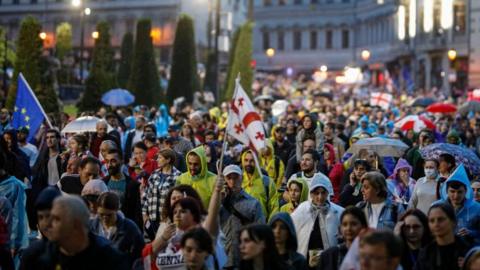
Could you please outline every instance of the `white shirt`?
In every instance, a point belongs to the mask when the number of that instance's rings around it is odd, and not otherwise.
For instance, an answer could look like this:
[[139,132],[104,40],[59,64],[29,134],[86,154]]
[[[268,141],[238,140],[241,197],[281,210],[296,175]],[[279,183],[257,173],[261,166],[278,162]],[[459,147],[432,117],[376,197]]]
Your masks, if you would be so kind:
[[136,143],[140,141],[142,141],[143,131],[137,130],[135,130],[135,135],[132,140],[132,146]]
[[377,227],[378,222],[380,214],[382,210],[385,205],[385,201],[381,203],[375,204],[371,204],[371,214],[369,217],[369,227],[372,228],[376,229]]

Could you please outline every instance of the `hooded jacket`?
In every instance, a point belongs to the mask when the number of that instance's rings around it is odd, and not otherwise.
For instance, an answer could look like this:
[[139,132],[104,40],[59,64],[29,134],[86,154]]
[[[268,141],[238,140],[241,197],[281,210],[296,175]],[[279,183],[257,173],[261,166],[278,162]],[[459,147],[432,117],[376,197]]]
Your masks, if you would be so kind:
[[[357,134],[364,133],[374,134],[376,131],[376,127],[375,129],[374,125],[369,123],[369,120],[367,115],[364,115],[359,119],[358,124],[358,128],[354,130],[353,134]],[[362,128],[361,124],[362,122],[366,122],[367,123],[367,127],[366,128]]]
[[13,249],[26,248],[28,245],[28,227],[26,211],[26,197],[25,190],[26,188],[25,184],[13,176],[7,176],[9,177],[0,180],[0,195],[5,196],[9,200],[12,207],[12,213],[13,213],[11,221],[10,246]]
[[288,257],[287,263],[294,269],[299,270],[307,270],[308,266],[307,262],[304,256],[300,254],[296,251],[298,247],[297,241],[297,237],[295,227],[292,219],[289,214],[280,212],[274,215],[269,222],[269,226],[273,228],[276,221],[280,221],[287,227],[289,235],[287,241],[286,246]]
[[255,154],[250,150],[243,152],[241,158],[241,162],[243,173],[243,178],[242,187],[246,193],[250,195],[259,201],[261,205],[267,220],[274,214],[279,211],[279,199],[276,187],[274,182],[270,180],[269,176],[262,175],[261,171],[255,166],[253,175],[249,176],[245,169],[245,162],[244,162],[246,154],[250,153]]
[[296,158],[298,163],[301,159],[302,153],[303,153],[302,148],[302,142],[307,132],[308,133],[313,134],[315,137],[316,149],[319,153],[323,153],[324,144],[325,140],[324,135],[320,127],[317,125],[316,118],[311,116],[312,115],[307,115],[302,118],[302,122],[303,122],[305,117],[309,116],[312,120],[312,126],[310,130],[306,130],[302,128],[297,134],[296,137]]
[[285,170],[285,166],[283,162],[275,154],[274,148],[271,140],[267,139],[266,141],[266,145],[269,150],[269,155],[267,156],[260,155],[260,166],[266,170],[270,179],[275,183],[277,190],[281,187],[283,180]]
[[479,240],[480,232],[476,224],[480,217],[480,204],[474,200],[473,191],[470,185],[470,182],[463,164],[460,164],[445,182],[442,186],[441,191],[441,200],[434,203],[443,202],[451,204],[448,198],[447,187],[449,183],[454,181],[462,183],[466,188],[465,200],[463,205],[460,209],[456,210],[457,223],[456,232],[463,228],[467,229],[471,232],[470,235],[478,244]]
[[[412,173],[412,167],[406,160],[402,158],[398,160],[393,173],[386,181],[388,190],[393,197],[392,199],[397,202],[405,204],[409,202],[414,190],[416,183],[414,179],[410,177]],[[404,169],[408,169],[409,181],[406,187],[402,181],[398,179],[399,175],[399,170]]]
[[[308,252],[308,246],[311,234],[314,229],[315,219],[320,217],[317,216],[312,205],[311,199],[299,205],[291,215],[293,221],[295,226],[299,247],[298,245],[297,251],[301,254],[306,257]],[[327,200],[328,207],[328,211],[325,215],[325,228],[322,228],[322,240],[324,249],[337,245],[338,241],[337,240],[338,229],[340,225],[340,216],[344,209],[341,207]],[[331,193],[328,181],[322,178],[317,178],[312,183],[309,190],[313,190],[321,186]]]
[[168,126],[172,120],[173,119],[169,116],[167,107],[165,104],[161,104],[158,109],[160,115],[156,117],[155,122],[156,132],[157,137],[162,137],[168,135]]
[[187,153],[186,160],[188,165],[188,157],[191,153],[197,155],[200,159],[201,165],[201,169],[200,174],[193,176],[190,171],[190,169],[187,164],[187,171],[179,176],[177,180],[177,185],[184,184],[192,186],[199,194],[202,200],[205,209],[208,209],[209,204],[211,196],[216,180],[216,175],[208,170],[207,165],[208,167],[205,151],[203,146],[200,146]]
[[[298,178],[294,179],[290,179],[287,184],[288,189],[292,183],[298,183],[302,188],[299,202],[297,203],[299,204],[303,203],[303,202],[308,200],[309,192],[309,188],[307,182],[302,178]],[[280,208],[280,212],[285,212],[291,214],[295,209],[295,207],[291,201],[284,205]]]

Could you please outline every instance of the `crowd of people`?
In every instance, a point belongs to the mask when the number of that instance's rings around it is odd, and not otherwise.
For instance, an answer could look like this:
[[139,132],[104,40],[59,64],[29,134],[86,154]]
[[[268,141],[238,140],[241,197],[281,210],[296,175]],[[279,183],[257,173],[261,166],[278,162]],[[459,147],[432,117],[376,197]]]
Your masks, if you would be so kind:
[[[29,142],[27,126],[16,130],[11,127],[12,113],[2,108],[0,119],[0,269],[255,269],[295,269],[304,270],[345,269],[446,269],[480,270],[480,179],[469,166],[458,161],[456,154],[445,152],[434,158],[425,158],[420,151],[432,143],[449,143],[480,154],[480,119],[474,114],[429,114],[424,108],[409,105],[413,99],[428,96],[419,90],[415,96],[397,92],[389,110],[371,106],[364,100],[365,90],[333,87],[327,91],[304,77],[293,79],[280,76],[266,76],[256,80],[253,87],[254,102],[265,128],[266,147],[257,152],[235,140],[227,131],[228,102],[216,108],[199,102],[154,108],[143,106],[116,108],[101,108],[96,112],[82,112],[99,117],[95,132],[66,134],[60,132],[68,122],[68,116],[51,128],[44,125]],[[400,156],[386,156],[367,148],[354,153],[350,150],[358,141],[373,137],[398,139],[410,147]],[[394,122],[409,114],[420,114],[435,123],[435,128],[401,130],[395,127]],[[279,113],[272,106],[273,100],[286,99],[291,104]]]

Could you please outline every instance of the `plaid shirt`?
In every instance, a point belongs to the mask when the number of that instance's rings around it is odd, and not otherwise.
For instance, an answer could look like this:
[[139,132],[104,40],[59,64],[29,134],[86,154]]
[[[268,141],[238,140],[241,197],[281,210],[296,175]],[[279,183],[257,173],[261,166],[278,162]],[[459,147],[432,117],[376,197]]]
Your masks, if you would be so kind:
[[174,167],[173,166],[171,174],[166,174],[162,173],[160,169],[154,171],[148,180],[148,184],[146,189],[142,198],[142,214],[148,216],[150,221],[160,221],[162,214],[162,209],[168,192],[176,183],[176,181],[181,172]]

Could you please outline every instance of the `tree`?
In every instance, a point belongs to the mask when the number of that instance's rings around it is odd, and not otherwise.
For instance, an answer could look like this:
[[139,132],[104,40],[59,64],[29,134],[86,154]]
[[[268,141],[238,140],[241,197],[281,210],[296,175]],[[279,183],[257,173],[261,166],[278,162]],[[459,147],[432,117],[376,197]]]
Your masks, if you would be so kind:
[[154,56],[152,39],[150,35],[151,29],[151,19],[140,19],[137,24],[136,42],[135,43],[132,64],[132,68],[127,86],[128,89],[133,92],[136,98],[136,103],[148,105],[158,105],[162,98],[161,87],[160,87],[158,71]]
[[[9,63],[15,63],[16,59],[16,55],[14,50],[12,49],[14,46],[13,42],[10,42],[8,39],[7,34],[5,29],[1,29],[0,32],[1,32],[0,41],[0,67],[3,67],[4,61],[6,59],[8,64]],[[5,44],[5,41],[6,37],[7,39],[7,44]],[[5,52],[7,53],[6,58],[5,56]],[[7,46],[7,49],[5,49],[5,45]]]
[[228,67],[226,76],[222,93],[224,95],[220,95],[222,99],[223,100],[227,100],[231,98],[231,96],[226,96],[227,88],[228,90],[228,85],[232,76],[232,70],[233,62],[235,58],[235,52],[239,38],[241,28],[237,28],[234,33],[232,40],[232,47],[230,51],[228,65]]
[[57,26],[56,31],[56,55],[61,61],[72,49],[72,28],[70,24],[66,22],[64,22]]
[[182,14],[179,19],[177,26],[173,48],[171,76],[167,92],[169,104],[173,104],[174,99],[184,96],[188,102],[192,102],[193,98],[193,93],[197,90],[199,90],[199,83],[197,75],[197,69],[193,20],[189,15]]
[[17,96],[17,84],[18,76],[21,72],[37,97],[46,112],[55,112],[59,108],[55,91],[50,91],[47,89],[52,89],[51,81],[47,78],[42,78],[42,69],[45,59],[42,59],[42,51],[43,45],[42,40],[39,35],[42,27],[35,17],[28,16],[21,23],[17,41],[17,57],[14,66],[13,78],[8,93],[6,107],[11,110],[13,109]]
[[97,24],[96,30],[99,32],[99,36],[95,41],[93,52],[93,56],[90,69],[89,76],[86,81],[84,94],[78,105],[80,110],[93,110],[98,108],[98,103],[101,98],[102,94],[116,86],[115,80],[114,65],[114,52],[110,44],[109,24],[106,22],[101,22]]
[[225,93],[223,97],[225,101],[229,99],[233,96],[235,85],[235,80],[240,72],[240,81],[243,88],[248,95],[251,96],[251,89],[253,78],[253,71],[251,66],[252,52],[252,31],[253,25],[251,22],[247,22],[241,27],[237,43],[235,47],[233,62],[229,69],[230,76],[228,82],[227,87],[224,92]]
[[127,85],[132,67],[132,62],[134,42],[132,33],[128,32],[123,37],[121,48],[121,57],[119,69],[117,75],[117,82],[120,87],[125,88]]

